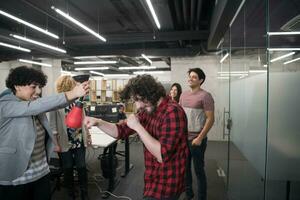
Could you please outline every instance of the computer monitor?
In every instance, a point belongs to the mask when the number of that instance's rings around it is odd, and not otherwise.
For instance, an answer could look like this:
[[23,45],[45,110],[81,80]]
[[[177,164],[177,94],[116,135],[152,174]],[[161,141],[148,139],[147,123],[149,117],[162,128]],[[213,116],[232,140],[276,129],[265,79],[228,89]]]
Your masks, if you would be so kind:
[[102,105],[92,105],[87,107],[86,110],[86,115],[89,116],[97,118],[101,118],[101,119],[112,123],[116,123],[119,121],[118,112],[118,105],[116,104],[104,104]]

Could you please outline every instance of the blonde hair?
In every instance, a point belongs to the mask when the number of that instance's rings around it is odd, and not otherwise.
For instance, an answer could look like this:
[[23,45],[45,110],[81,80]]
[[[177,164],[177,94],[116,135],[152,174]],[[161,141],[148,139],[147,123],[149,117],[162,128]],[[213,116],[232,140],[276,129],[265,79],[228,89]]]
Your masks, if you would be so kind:
[[60,76],[56,81],[56,90],[58,93],[65,92],[72,90],[76,85],[76,82],[71,76],[67,75],[62,75],[64,76]]

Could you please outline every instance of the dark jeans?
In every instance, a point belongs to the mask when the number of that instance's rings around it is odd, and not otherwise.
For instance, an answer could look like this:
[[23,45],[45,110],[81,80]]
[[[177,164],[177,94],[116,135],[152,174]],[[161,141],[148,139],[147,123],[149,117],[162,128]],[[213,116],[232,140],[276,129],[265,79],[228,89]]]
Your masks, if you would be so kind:
[[50,200],[51,198],[51,190],[49,174],[35,181],[30,183],[14,186],[6,186],[0,185],[0,199],[3,200]]
[[193,189],[192,186],[192,172],[191,170],[192,162],[193,160],[194,167],[194,171],[196,175],[197,181],[197,188],[198,200],[206,200],[207,198],[207,183],[206,176],[204,168],[204,158],[205,152],[207,145],[207,138],[205,138],[204,140],[203,138],[201,145],[199,146],[192,145],[192,141],[188,141],[188,145],[190,153],[187,160],[186,173],[186,195],[188,199],[192,199],[194,195]]
[[176,196],[176,197],[162,198],[158,199],[151,197],[143,197],[143,200],[177,200],[180,198]]
[[85,147],[81,147],[81,148],[72,149],[67,152],[64,152],[60,154],[62,162],[62,165],[64,173],[64,181],[68,191],[68,196],[72,198],[74,198],[75,194],[74,193],[74,185],[73,168],[74,164],[75,164],[77,172],[78,172],[79,185],[81,193],[81,199],[88,199],[87,194],[88,194],[87,189],[88,191],[87,178],[87,174],[85,158]]

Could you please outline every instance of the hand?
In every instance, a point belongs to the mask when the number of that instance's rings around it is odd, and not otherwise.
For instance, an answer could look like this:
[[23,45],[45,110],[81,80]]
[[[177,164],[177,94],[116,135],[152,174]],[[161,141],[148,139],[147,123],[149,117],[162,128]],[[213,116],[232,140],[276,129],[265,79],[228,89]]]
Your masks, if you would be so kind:
[[60,145],[55,145],[54,150],[54,152],[61,152],[62,151]]
[[84,82],[80,84],[78,83],[72,90],[65,93],[68,100],[70,101],[75,99],[79,97],[82,97],[88,94],[89,90],[89,81],[85,81],[87,82]]
[[84,121],[83,119],[83,124],[89,129],[93,126],[98,126],[100,122],[101,119],[99,119],[92,117],[85,116]]
[[127,119],[127,126],[132,129],[135,130],[137,129],[140,124],[140,123],[137,117],[133,114],[131,114]]
[[200,138],[195,138],[194,140],[193,138],[192,145],[195,146],[200,146],[202,142],[202,139]]
[[88,94],[89,90],[89,81],[87,81],[80,84],[77,84],[72,90],[73,93],[74,91],[74,95],[78,98],[78,97],[82,97]]

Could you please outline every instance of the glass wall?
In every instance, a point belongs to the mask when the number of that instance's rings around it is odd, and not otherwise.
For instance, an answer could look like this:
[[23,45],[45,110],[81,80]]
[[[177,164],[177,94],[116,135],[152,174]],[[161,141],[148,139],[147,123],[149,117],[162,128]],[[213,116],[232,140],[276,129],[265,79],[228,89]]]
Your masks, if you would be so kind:
[[[300,163],[300,125],[299,121],[300,105],[300,88],[300,35],[295,32],[300,31],[300,1],[287,0],[283,1],[277,0],[269,0],[268,3],[268,38],[268,49],[269,87],[268,132],[266,178],[266,199],[271,200],[284,199],[293,200],[300,199],[300,173],[299,169]],[[292,35],[285,35],[284,33],[288,32]]]
[[300,1],[288,0],[283,1],[279,0],[252,0],[250,1],[242,1],[241,8],[232,22],[223,42],[223,52],[229,52],[228,62],[229,80],[229,111],[232,124],[229,139],[229,149],[227,177],[229,199],[236,200],[246,200],[250,199],[273,200],[281,199],[293,200],[300,199],[300,173],[299,169],[300,163],[300,124],[299,120],[300,106],[300,33]]

